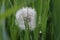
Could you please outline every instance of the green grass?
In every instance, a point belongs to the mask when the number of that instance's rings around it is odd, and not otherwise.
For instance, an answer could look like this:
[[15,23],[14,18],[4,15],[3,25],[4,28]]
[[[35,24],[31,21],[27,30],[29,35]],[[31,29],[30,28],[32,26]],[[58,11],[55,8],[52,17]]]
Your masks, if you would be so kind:
[[[60,40],[60,0],[0,0],[0,40],[40,40],[38,39],[39,37],[39,31],[41,30],[42,31],[42,35],[41,40]],[[36,28],[33,32],[27,29],[25,31],[21,31],[18,26],[18,25],[15,24],[15,17],[16,11],[23,7],[28,7],[26,6],[35,8],[37,13],[36,22]],[[25,23],[27,27],[29,25]]]

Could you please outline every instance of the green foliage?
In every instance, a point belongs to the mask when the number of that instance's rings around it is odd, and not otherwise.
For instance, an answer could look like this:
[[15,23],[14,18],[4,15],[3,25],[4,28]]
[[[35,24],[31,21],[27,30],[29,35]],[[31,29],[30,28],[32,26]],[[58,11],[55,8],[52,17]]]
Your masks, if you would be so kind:
[[[60,1],[59,0],[0,0],[0,40],[40,40],[39,38],[39,36],[41,36],[41,40],[60,40],[60,16],[59,13],[60,13],[59,9],[60,10]],[[19,29],[18,25],[15,24],[15,15],[17,10],[19,10],[20,8],[22,8],[22,7],[31,7],[36,9],[37,15],[36,16],[38,16],[36,17],[36,29],[34,31],[30,31],[29,29],[26,29],[26,30],[22,31]],[[28,27],[28,24],[27,24],[29,22],[25,23],[27,28]],[[39,32],[42,31],[42,34],[41,35],[39,35]],[[42,36],[41,36],[42,35]]]

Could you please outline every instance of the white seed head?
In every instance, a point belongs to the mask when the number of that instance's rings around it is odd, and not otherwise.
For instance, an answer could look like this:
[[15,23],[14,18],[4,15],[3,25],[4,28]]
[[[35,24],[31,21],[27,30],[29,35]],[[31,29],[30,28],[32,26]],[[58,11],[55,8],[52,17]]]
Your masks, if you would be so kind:
[[29,7],[25,7],[25,9],[23,6],[23,8],[17,11],[16,15],[16,19],[19,26],[21,30],[25,30],[26,26],[25,28],[24,20],[28,20],[29,29],[32,30],[34,30],[36,26],[36,13],[35,9],[33,9]]

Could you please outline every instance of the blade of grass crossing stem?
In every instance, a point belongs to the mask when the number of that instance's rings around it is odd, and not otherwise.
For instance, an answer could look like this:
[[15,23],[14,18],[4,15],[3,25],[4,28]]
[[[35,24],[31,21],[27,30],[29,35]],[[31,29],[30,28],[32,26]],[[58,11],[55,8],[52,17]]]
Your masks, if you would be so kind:
[[[21,6],[15,6],[5,11],[3,15],[2,13],[0,16],[0,20],[9,16],[19,8]],[[13,9],[14,9],[14,10],[13,11]]]

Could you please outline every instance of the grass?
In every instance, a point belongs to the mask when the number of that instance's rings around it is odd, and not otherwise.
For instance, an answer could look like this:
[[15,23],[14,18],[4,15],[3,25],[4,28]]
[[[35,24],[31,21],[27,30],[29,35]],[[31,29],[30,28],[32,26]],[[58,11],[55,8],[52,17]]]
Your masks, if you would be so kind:
[[[41,38],[41,40],[56,40],[60,40],[60,30],[59,32],[60,28],[60,13],[59,15],[60,11],[59,12],[60,8],[60,0],[0,0],[0,40],[40,40],[40,39]],[[18,26],[18,25],[15,24],[15,15],[17,10],[23,7],[28,7],[26,6],[30,7],[35,8],[37,13],[36,22],[36,29],[33,31],[31,31],[27,29],[25,31],[21,31]],[[39,36],[39,32],[42,31],[42,34],[40,36],[42,35],[42,37],[40,37]],[[28,26],[28,25],[29,24],[25,25]],[[25,22],[25,24],[26,24],[26,23]]]

